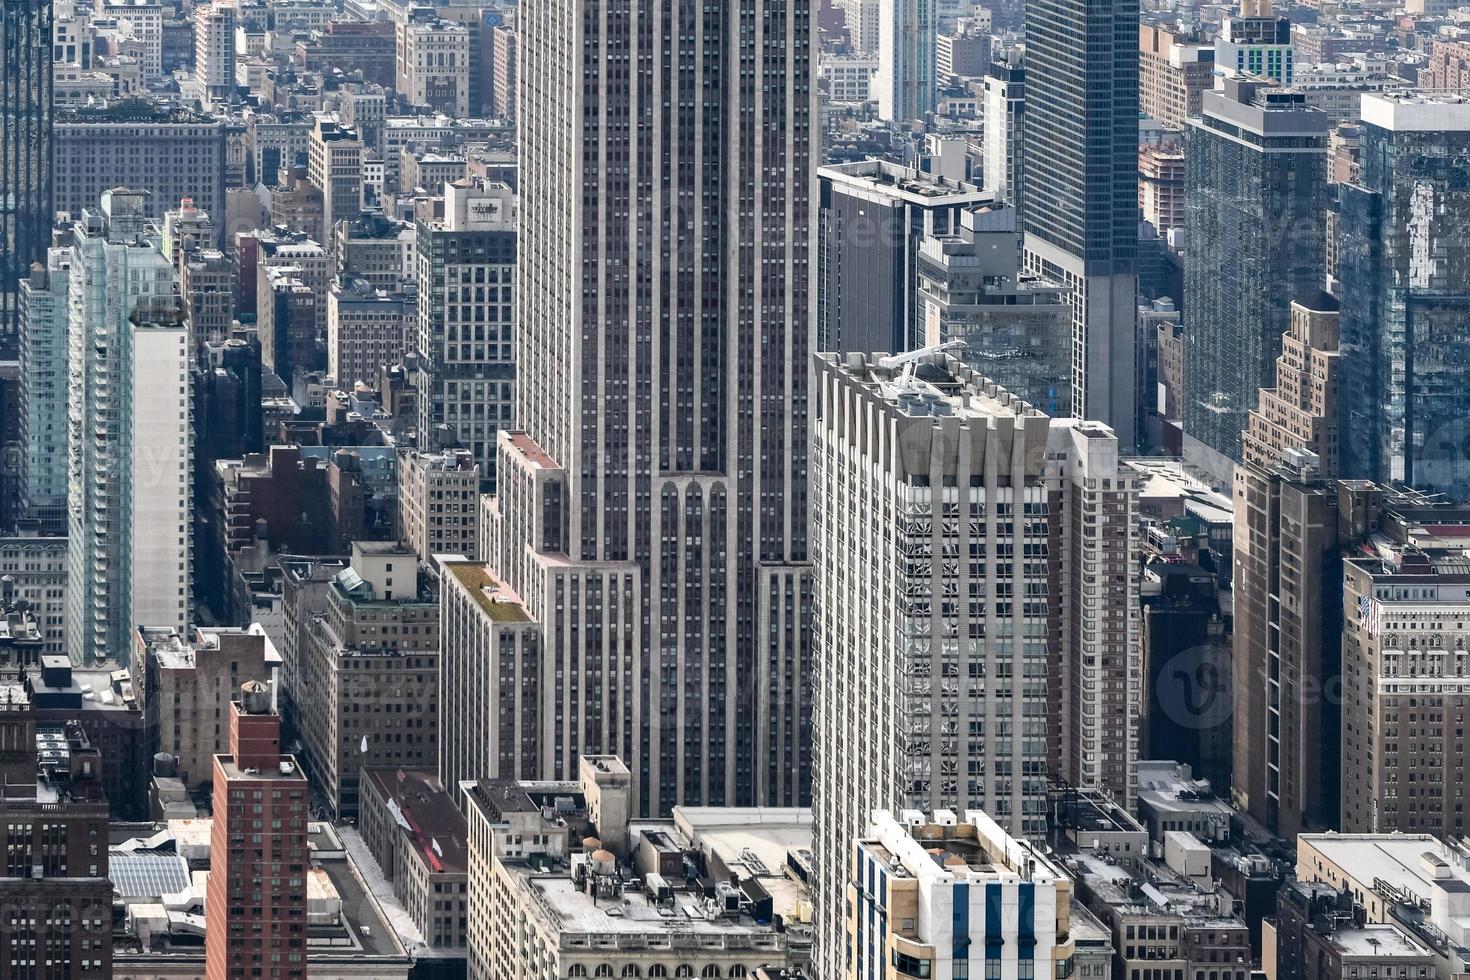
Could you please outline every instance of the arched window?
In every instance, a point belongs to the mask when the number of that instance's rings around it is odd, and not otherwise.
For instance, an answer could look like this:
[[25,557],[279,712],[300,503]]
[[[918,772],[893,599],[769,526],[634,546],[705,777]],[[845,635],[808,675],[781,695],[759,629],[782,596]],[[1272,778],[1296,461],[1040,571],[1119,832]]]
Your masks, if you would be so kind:
[[667,977],[667,968],[661,964],[654,964],[649,967],[648,976],[651,978],[663,978]]
[[693,971],[691,966],[687,964],[680,964],[675,971],[675,978],[688,978],[693,976]]
[[603,963],[598,965],[594,972],[594,976],[598,978],[610,978],[614,976],[613,970],[610,964]]
[[717,964],[708,964],[703,969],[701,974],[703,978],[718,978],[722,977],[722,972],[720,968]]
[[579,964],[572,964],[568,970],[568,978],[583,978],[587,976],[585,965]]
[[625,978],[637,978],[641,976],[641,968],[636,964],[629,964],[625,965],[622,969],[621,976]]
[[745,977],[747,972],[745,967],[741,964],[735,964],[730,968],[729,977],[732,978],[741,978]]

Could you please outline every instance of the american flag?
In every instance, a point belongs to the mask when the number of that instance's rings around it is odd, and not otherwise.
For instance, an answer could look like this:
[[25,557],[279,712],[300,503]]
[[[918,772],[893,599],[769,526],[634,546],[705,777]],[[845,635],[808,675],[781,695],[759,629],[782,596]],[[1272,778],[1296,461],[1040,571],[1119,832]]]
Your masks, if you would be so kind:
[[1370,635],[1376,635],[1379,627],[1379,605],[1371,595],[1361,595],[1359,602],[1359,617],[1362,628]]

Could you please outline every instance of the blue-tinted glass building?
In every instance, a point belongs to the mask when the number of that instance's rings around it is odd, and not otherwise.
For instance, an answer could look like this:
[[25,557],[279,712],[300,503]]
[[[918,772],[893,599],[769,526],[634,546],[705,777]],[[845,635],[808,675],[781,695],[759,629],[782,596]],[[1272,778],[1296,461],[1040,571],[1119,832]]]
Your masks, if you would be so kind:
[[1443,491],[1462,499],[1470,495],[1470,103],[1455,95],[1364,95],[1361,132],[1361,184],[1342,189],[1337,232],[1343,386],[1341,430],[1342,476],[1403,482],[1424,490]]
[[12,357],[15,350],[20,280],[28,276],[31,263],[45,260],[52,218],[51,147],[52,98],[52,8],[50,0],[0,0],[0,147],[0,352]]
[[1223,478],[1230,464],[1241,462],[1241,435],[1260,388],[1272,386],[1293,299],[1319,294],[1325,275],[1323,223],[1326,201],[1325,147],[1331,116],[1305,104],[1304,97],[1256,80],[1226,78],[1224,92],[1204,92],[1202,117],[1191,120],[1187,136],[1186,225],[1188,236],[1184,281],[1184,418],[1187,455]]

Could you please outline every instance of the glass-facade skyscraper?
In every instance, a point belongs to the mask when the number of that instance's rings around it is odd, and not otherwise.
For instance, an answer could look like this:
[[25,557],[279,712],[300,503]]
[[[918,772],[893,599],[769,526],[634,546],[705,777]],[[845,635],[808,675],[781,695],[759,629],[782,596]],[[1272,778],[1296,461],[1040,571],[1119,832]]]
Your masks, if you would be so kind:
[[1138,205],[1137,194],[1139,91],[1139,6],[1137,0],[1095,3],[1084,0],[1025,0],[1026,71],[1024,251],[1027,270],[1070,286],[1073,334],[1072,371],[1073,414],[1109,423],[1119,434],[1134,432]]
[[1184,418],[1187,456],[1224,479],[1232,464],[1241,462],[1241,436],[1260,387],[1271,387],[1294,299],[1317,296],[1325,276],[1323,215],[1326,204],[1325,147],[1331,116],[1305,103],[1303,95],[1283,92],[1261,82],[1227,77],[1224,92],[1204,92],[1201,117],[1190,121],[1187,139],[1186,226],[1192,247],[1186,251],[1184,293]]
[[1470,494],[1470,106],[1451,96],[1372,94],[1362,100],[1360,184],[1343,188],[1337,236],[1344,391],[1342,470],[1345,477],[1402,482],[1462,499]]
[[20,279],[27,276],[32,263],[45,258],[52,218],[52,5],[50,0],[0,0],[0,151],[0,352],[12,357],[15,351]]

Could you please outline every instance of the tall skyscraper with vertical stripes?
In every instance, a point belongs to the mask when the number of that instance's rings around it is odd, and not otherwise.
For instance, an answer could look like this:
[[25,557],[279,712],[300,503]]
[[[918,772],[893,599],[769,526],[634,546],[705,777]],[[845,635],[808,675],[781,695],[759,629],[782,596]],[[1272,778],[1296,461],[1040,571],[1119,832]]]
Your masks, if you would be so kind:
[[815,213],[813,6],[808,0],[733,0],[715,5],[648,0],[526,0],[519,11],[521,171],[517,423],[524,432],[500,434],[497,497],[486,507],[486,561],[497,589],[513,591],[541,629],[540,777],[574,778],[580,753],[618,753],[634,772],[636,809],[663,813],[676,804],[802,804],[810,798],[810,573],[807,538],[807,381],[815,312],[810,255]]
[[1139,61],[1137,0],[1095,3],[1078,0],[1025,0],[1026,73],[1024,250],[1028,270],[1070,286],[1073,312],[1073,412],[1082,418],[1106,422],[1129,442],[1136,408],[1135,331],[1137,270]]
[[0,0],[0,109],[0,187],[5,191],[0,203],[0,355],[14,357],[17,341],[19,281],[27,277],[32,262],[45,261],[52,218],[51,138],[52,122],[52,0]]

